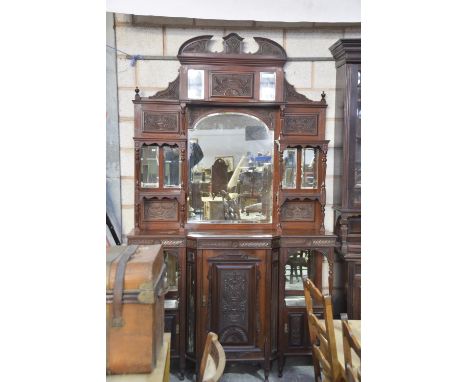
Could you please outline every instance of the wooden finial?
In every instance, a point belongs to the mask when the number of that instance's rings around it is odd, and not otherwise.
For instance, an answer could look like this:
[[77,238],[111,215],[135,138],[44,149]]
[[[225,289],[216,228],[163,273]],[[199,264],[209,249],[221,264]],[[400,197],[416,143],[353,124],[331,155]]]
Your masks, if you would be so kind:
[[326,95],[327,94],[323,91],[322,90],[321,97],[321,102],[327,102],[325,101]]
[[136,92],[135,97],[135,99],[138,100],[141,98],[139,94],[140,90],[138,87],[138,85],[135,89],[135,94]]

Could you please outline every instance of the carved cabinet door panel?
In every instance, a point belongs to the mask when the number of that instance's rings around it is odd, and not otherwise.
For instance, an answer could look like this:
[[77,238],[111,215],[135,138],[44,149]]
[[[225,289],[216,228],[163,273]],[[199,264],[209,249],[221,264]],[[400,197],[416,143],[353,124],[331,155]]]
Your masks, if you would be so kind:
[[264,321],[263,317],[265,311],[263,302],[265,297],[265,251],[261,250],[205,250],[203,258],[203,295],[202,299],[206,314],[202,314],[204,336],[209,330],[217,333],[221,343],[227,352],[232,351],[254,351],[263,348],[264,338]]

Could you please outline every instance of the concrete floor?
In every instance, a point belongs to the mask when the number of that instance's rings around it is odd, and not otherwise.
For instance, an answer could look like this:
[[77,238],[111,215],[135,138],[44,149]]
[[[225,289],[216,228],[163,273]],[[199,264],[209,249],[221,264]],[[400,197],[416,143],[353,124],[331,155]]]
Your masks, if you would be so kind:
[[[286,358],[286,362],[283,370],[283,374],[282,378],[278,378],[277,369],[277,361],[273,362],[272,369],[269,375],[269,381],[286,382],[314,382],[314,377],[313,368],[310,360],[306,357],[295,357],[293,358]],[[258,366],[250,364],[228,364],[226,367],[221,381],[226,382],[259,382],[264,381],[264,376],[263,369]],[[176,375],[176,374],[171,371],[170,382],[180,382]],[[190,382],[195,380],[191,374],[187,373],[184,382]]]

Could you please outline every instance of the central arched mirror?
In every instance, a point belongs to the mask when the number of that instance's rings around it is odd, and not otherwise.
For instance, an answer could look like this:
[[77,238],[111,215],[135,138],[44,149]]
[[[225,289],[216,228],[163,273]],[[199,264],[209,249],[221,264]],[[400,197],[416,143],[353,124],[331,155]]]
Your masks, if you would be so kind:
[[188,131],[189,149],[189,171],[188,222],[233,223],[271,223],[273,198],[272,186],[273,171],[274,133],[259,119],[251,115],[232,112],[222,112],[208,115],[202,118]]

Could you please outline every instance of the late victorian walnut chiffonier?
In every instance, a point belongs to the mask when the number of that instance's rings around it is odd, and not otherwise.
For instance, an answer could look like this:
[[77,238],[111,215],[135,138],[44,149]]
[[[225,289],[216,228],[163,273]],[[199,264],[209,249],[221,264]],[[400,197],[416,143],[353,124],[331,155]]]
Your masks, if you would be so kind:
[[254,53],[243,53],[243,38],[233,32],[224,38],[222,52],[211,52],[212,35],[199,36],[185,42],[179,49],[178,58],[181,64],[179,75],[166,89],[148,97],[141,97],[137,87],[135,98],[135,228],[128,237],[129,244],[163,244],[171,291],[166,295],[165,328],[172,333],[172,356],[179,366],[181,379],[188,361],[197,366],[202,355],[205,338],[209,331],[216,332],[230,362],[262,363],[267,381],[272,360],[278,359],[281,376],[285,356],[310,354],[301,277],[307,276],[322,287],[322,264],[325,258],[329,265],[329,293],[333,287],[333,258],[336,236],[325,232],[324,221],[326,196],[325,183],[328,142],[325,138],[326,104],[324,92],[319,101],[312,101],[297,92],[285,79],[283,67],[287,59],[286,51],[277,42],[255,36],[259,49]]

